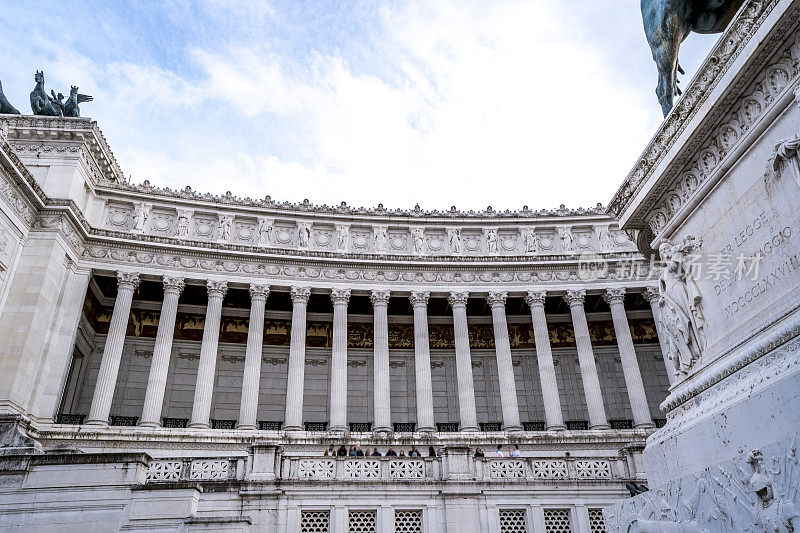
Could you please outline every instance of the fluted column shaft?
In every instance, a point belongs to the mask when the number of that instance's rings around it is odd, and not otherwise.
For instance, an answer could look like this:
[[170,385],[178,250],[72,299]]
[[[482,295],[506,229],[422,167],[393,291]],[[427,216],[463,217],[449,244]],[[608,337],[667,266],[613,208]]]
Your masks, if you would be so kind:
[[609,427],[605,411],[599,379],[589,333],[584,307],[585,290],[568,290],[565,299],[570,306],[579,360],[582,381],[586,398],[590,427],[594,429],[605,429]]
[[371,295],[374,311],[374,354],[373,358],[374,372],[374,432],[379,435],[387,435],[391,433],[390,389],[389,358],[388,333],[388,306],[390,291],[382,291],[374,290]]
[[556,376],[544,306],[546,295],[546,291],[529,291],[526,295],[525,299],[531,309],[535,346],[546,419],[546,426],[548,430],[561,430],[565,429]]
[[604,298],[610,307],[624,376],[635,427],[654,427],[648,404],[641,374],[624,306],[625,288],[605,290]]
[[667,348],[665,344],[665,340],[660,319],[660,312],[658,302],[660,297],[659,290],[654,288],[649,288],[644,291],[643,296],[650,304],[659,342],[660,347],[670,387],[674,384],[676,378],[673,364],[669,357]]
[[430,354],[427,308],[430,292],[412,292],[410,298],[413,307],[414,319],[415,382],[416,386],[417,424],[417,431],[430,433],[435,431],[433,407],[433,399]]
[[505,292],[489,293],[487,301],[491,307],[493,321],[495,346],[504,425],[505,431],[521,431],[515,376],[514,375],[505,309],[505,303],[507,295]]
[[459,408],[461,424],[461,431],[468,432],[473,432],[478,430],[472,365],[467,321],[466,304],[470,293],[451,293],[448,299],[453,311],[454,331]]
[[171,354],[179,298],[184,286],[184,279],[179,277],[172,277],[164,276],[163,280],[164,288],[164,294],[149,375],[142,414],[139,425],[147,427],[159,427]]
[[291,295],[293,306],[288,371],[285,416],[285,430],[298,431],[303,429],[302,419],[303,413],[306,330],[306,315],[307,305],[310,295],[310,289],[306,287],[291,287]]
[[333,331],[330,400],[330,422],[329,431],[336,433],[343,433],[347,431],[347,362],[348,320],[347,311],[351,291],[347,289],[332,289],[331,296],[333,304]]
[[210,414],[217,357],[222,305],[227,288],[227,283],[219,281],[207,281],[208,300],[196,383],[190,427],[199,428],[209,428]]
[[107,425],[117,380],[130,312],[133,294],[139,282],[138,274],[118,272],[118,292],[105,345],[88,419],[86,424]]
[[264,320],[266,300],[269,294],[269,285],[251,284],[249,289],[251,300],[251,306],[248,327],[248,333],[245,358],[238,428],[243,429],[257,430],[257,416],[263,345]]

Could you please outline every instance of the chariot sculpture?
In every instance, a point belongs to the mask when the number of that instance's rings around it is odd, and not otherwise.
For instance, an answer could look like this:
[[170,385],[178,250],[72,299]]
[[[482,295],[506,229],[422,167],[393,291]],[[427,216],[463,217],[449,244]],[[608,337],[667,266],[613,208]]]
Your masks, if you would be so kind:
[[691,32],[706,34],[723,32],[742,4],[744,0],[641,0],[641,8],[645,32],[659,75],[656,93],[665,118],[673,106],[675,96],[681,94],[677,84],[677,74],[684,73],[678,61],[680,45]]

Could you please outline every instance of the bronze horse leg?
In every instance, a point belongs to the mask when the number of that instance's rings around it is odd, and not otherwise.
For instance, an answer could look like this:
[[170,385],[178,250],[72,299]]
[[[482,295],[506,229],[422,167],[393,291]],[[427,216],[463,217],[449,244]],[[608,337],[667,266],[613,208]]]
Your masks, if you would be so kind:
[[677,89],[678,55],[680,45],[688,33],[689,29],[687,24],[688,14],[688,4],[681,0],[641,0],[641,7],[645,32],[653,57],[658,69],[659,77],[656,93],[665,118],[673,106],[675,94],[680,92]]

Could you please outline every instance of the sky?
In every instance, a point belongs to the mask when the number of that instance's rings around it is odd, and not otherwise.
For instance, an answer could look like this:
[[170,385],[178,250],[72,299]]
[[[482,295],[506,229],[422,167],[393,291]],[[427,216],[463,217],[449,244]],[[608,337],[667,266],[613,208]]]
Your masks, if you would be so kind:
[[[35,70],[45,71],[45,89],[66,93],[72,84],[95,100],[81,105],[81,114],[97,121],[124,172],[132,181],[220,194],[230,191],[237,196],[319,204],[396,208],[459,209],[585,207],[608,203],[663,119],[654,92],[657,75],[644,34],[637,0],[438,0],[302,1],[298,0],[116,1],[71,0],[68,4],[39,0],[34,10],[25,2],[5,2],[0,20],[0,80],[10,102],[27,115]],[[691,35],[681,48],[682,86],[687,85],[719,36]]]

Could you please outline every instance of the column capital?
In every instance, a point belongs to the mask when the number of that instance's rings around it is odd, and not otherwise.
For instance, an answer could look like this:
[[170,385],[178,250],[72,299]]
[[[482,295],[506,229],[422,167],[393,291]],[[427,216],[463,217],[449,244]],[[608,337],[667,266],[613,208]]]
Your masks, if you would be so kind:
[[165,294],[169,292],[173,292],[179,294],[181,293],[185,286],[185,281],[183,277],[179,277],[163,276],[163,282]]
[[610,288],[605,291],[603,295],[603,299],[610,305],[615,305],[620,304],[624,305],[624,299],[626,292],[625,288]]
[[301,302],[303,303],[307,303],[310,297],[310,287],[293,286],[290,290],[291,298],[293,303],[297,303]]
[[564,298],[565,302],[571,307],[576,306],[583,307],[586,293],[585,289],[572,289],[566,291]]
[[125,287],[129,287],[135,290],[138,286],[140,281],[138,273],[132,273],[128,272],[118,271],[117,273],[118,287],[121,288]]
[[527,292],[524,298],[525,302],[532,308],[535,306],[543,306],[545,302],[547,291],[543,290],[533,290]]
[[493,308],[498,307],[504,308],[506,302],[507,296],[507,292],[490,292],[486,298],[487,303]]
[[251,283],[249,287],[249,291],[251,300],[265,300],[268,298],[270,291],[270,286],[266,284],[261,284]]
[[642,295],[648,302],[652,303],[658,300],[660,296],[660,292],[658,288],[652,287],[647,287],[642,294]]
[[388,305],[389,300],[391,291],[387,290],[372,290],[371,292],[370,299],[374,307],[381,305],[385,306]]
[[426,291],[416,291],[411,293],[409,298],[413,307],[423,307],[427,308],[428,301],[430,296],[430,292]]
[[224,297],[228,289],[226,281],[207,280],[207,288],[209,297],[218,295],[220,298]]
[[334,305],[338,304],[347,306],[351,295],[351,289],[340,289],[331,289],[331,299]]
[[458,307],[462,307],[466,306],[467,301],[469,297],[469,292],[451,292],[448,297],[448,301],[453,308]]

